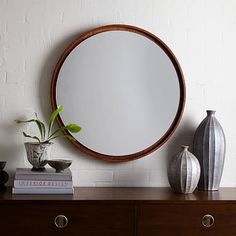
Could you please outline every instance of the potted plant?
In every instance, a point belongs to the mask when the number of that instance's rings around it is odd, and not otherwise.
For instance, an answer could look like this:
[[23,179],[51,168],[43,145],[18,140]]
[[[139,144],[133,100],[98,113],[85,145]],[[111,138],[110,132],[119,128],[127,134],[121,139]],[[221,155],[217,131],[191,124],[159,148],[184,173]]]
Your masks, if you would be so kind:
[[76,124],[71,123],[60,128],[53,129],[54,122],[59,113],[63,110],[63,106],[61,105],[54,111],[53,111],[51,115],[47,125],[44,124],[38,117],[37,113],[35,113],[35,118],[27,120],[15,120],[15,122],[19,124],[24,123],[35,123],[38,128],[39,132],[39,136],[33,136],[23,132],[24,137],[32,139],[38,142],[26,142],[25,145],[28,160],[31,164],[33,166],[32,170],[38,171],[42,171],[46,168],[44,167],[47,163],[47,160],[50,159],[51,148],[52,144],[52,140],[59,138],[66,137],[72,140],[76,140],[70,135],[67,135],[62,132],[66,130],[72,133],[78,133],[82,128]]

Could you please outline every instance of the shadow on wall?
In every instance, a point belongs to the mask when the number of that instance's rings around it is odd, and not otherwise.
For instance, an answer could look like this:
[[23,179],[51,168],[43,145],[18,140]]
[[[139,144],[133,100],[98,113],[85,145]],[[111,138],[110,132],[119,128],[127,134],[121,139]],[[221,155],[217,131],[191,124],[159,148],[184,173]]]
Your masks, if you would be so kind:
[[176,136],[175,133],[169,141],[167,147],[167,155],[168,161],[167,159],[167,164],[170,162],[171,158],[181,151],[181,147],[182,145],[189,146],[189,151],[192,152],[193,152],[193,144],[194,134],[196,129],[196,125],[192,120],[190,117],[186,117],[183,121],[181,127],[182,125],[182,129]]

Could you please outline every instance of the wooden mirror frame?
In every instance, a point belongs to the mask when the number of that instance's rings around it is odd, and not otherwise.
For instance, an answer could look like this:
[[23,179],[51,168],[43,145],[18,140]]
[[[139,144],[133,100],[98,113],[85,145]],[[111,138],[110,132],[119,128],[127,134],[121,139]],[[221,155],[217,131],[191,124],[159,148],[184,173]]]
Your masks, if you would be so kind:
[[[140,28],[134,26],[126,25],[114,24],[116,25],[108,25],[93,29],[83,34],[74,40],[64,51],[60,57],[57,63],[52,76],[50,92],[52,109],[54,110],[57,108],[56,93],[56,88],[58,75],[63,64],[67,57],[75,47],[85,40],[97,34],[108,31],[116,31],[120,30],[123,31],[127,31],[135,33],[145,37],[151,40],[159,46],[167,55],[173,64],[177,74],[179,82],[180,92],[180,96],[178,108],[176,115],[171,125],[162,137],[153,144],[145,149],[141,151],[131,154],[119,156],[115,156],[99,153],[90,149],[83,145],[78,141],[74,141],[70,140],[79,150],[88,155],[96,158],[96,159],[113,162],[121,162],[128,161],[140,158],[145,156],[151,153],[157,149],[165,143],[170,137],[176,129],[181,119],[183,113],[185,102],[186,93],[184,77],[179,63],[175,56],[167,45],[161,40],[156,36],[149,32]],[[57,118],[57,122],[60,127],[65,126],[59,114]],[[68,131],[65,130],[65,134],[70,135]]]

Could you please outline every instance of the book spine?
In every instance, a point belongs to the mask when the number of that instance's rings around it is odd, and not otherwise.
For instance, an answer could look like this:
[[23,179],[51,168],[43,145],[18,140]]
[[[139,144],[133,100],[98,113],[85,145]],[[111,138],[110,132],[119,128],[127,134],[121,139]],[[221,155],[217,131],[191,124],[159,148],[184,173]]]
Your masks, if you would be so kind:
[[12,194],[72,194],[74,193],[74,189],[73,188],[67,189],[54,189],[38,188],[33,188],[35,189],[29,188],[12,188]]
[[47,188],[72,188],[72,181],[60,181],[42,180],[14,180],[14,187],[19,188],[42,188],[40,187]]
[[72,181],[72,176],[70,175],[29,175],[19,174],[17,175],[16,173],[15,178],[15,180],[29,180],[46,181]]

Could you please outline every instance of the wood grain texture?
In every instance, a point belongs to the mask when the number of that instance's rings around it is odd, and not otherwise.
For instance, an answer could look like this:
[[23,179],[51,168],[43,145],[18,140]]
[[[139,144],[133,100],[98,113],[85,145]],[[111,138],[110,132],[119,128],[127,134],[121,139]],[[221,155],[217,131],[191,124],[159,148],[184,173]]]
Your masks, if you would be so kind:
[[[154,236],[158,235],[165,236],[170,236],[174,235],[183,236],[231,236],[236,235],[236,188],[223,188],[218,191],[208,192],[196,191],[192,194],[185,195],[173,193],[170,188],[75,188],[75,196],[49,195],[11,195],[11,188],[4,192],[0,192],[0,211],[1,233],[4,235],[25,236],[32,235],[69,235],[98,236],[102,235],[107,236]],[[54,225],[54,220],[57,215],[65,215],[68,219],[68,224],[65,228],[59,229]],[[207,214],[214,216],[214,223],[212,227],[207,228],[202,225],[202,217]]]
[[[109,31],[127,31],[135,33],[147,38],[151,40],[165,52],[171,61],[176,71],[178,78],[179,82],[180,96],[178,108],[176,115],[172,123],[169,128],[162,137],[153,144],[145,149],[141,151],[132,154],[119,156],[115,156],[99,153],[82,145],[78,140],[70,140],[77,148],[88,155],[101,160],[113,162],[121,162],[128,161],[140,158],[149,154],[154,151],[165,143],[170,137],[176,129],[181,119],[183,113],[185,102],[186,93],[185,88],[185,83],[183,73],[181,69],[180,65],[177,59],[169,47],[160,39],[156,36],[149,32],[143,29],[134,26],[126,25],[116,24],[114,25],[108,25],[93,29],[81,35],[72,42],[68,46],[64,51],[60,57],[56,65],[52,76],[50,93],[52,108],[54,111],[57,107],[56,90],[58,75],[63,64],[67,57],[72,51],[73,49],[85,40],[97,34]],[[56,119],[59,126],[63,128],[64,124],[59,114]],[[71,135],[66,129],[64,131],[66,135]]]
[[[139,207],[137,228],[138,236],[151,236],[155,235],[168,236],[174,235],[183,236],[212,236],[236,236],[236,204],[232,205],[225,205],[221,204],[215,205],[208,204],[200,205],[195,205],[187,203],[184,206],[180,205],[147,205],[143,205]],[[211,214],[214,218],[214,222],[213,226],[208,228],[203,226],[202,221],[203,216],[207,214]]]
[[0,203],[10,201],[12,205],[15,202],[24,200],[33,201],[42,201],[70,203],[79,201],[81,203],[96,202],[97,204],[107,202],[117,202],[134,203],[138,204],[143,203],[147,203],[151,204],[162,203],[170,204],[171,203],[182,204],[186,204],[186,202],[191,202],[195,204],[210,203],[212,204],[217,203],[226,203],[236,202],[236,188],[222,188],[218,191],[196,191],[191,194],[179,194],[173,193],[171,189],[167,187],[162,188],[138,187],[131,188],[125,187],[118,187],[114,188],[106,187],[74,187],[75,192],[74,195],[11,195],[11,186],[5,191],[0,193]]
[[[134,219],[132,206],[121,205],[117,204],[108,207],[106,204],[98,206],[94,204],[86,205],[59,205],[52,203],[51,204],[42,202],[35,204],[29,203],[24,201],[20,204],[14,205],[8,204],[1,206],[1,225],[4,225],[8,227],[1,227],[1,234],[6,235],[23,236],[40,235],[67,235],[74,236],[72,235],[95,236],[97,235],[102,236],[112,236],[110,235],[118,236],[122,235],[127,236],[133,236],[133,231]],[[65,215],[68,220],[68,225],[64,228],[57,228],[54,223],[54,220],[57,215]],[[10,227],[12,223],[12,227]]]

